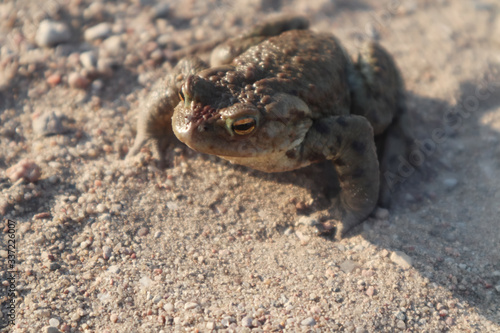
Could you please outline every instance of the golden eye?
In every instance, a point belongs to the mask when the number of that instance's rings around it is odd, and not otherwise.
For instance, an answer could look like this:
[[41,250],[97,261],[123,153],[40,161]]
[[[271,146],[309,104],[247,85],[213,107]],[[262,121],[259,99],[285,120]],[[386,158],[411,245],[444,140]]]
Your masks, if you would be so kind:
[[183,94],[183,89],[182,87],[179,91],[178,95],[181,101],[183,102],[185,101],[184,92]]
[[252,117],[249,117],[245,118],[239,119],[234,122],[231,127],[232,127],[233,132],[239,135],[245,135],[249,134],[255,130],[256,126],[256,120]]

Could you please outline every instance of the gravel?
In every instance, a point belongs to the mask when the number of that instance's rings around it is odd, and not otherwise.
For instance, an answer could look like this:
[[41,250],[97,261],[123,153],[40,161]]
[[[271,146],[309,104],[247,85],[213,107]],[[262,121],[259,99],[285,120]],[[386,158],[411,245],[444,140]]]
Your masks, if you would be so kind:
[[303,326],[314,326],[316,323],[315,319],[311,317],[309,317],[307,318],[303,320],[302,320],[300,324]]
[[62,123],[61,116],[56,114],[54,111],[50,111],[34,117],[32,126],[34,133],[40,136],[48,136],[52,135],[63,134],[66,130]]
[[[499,112],[497,95],[480,84],[497,79],[498,36],[493,29],[500,26],[497,12],[476,9],[467,2],[406,2],[388,13],[387,4],[369,0],[347,6],[335,1],[196,1],[192,3],[149,1],[68,1],[40,7],[27,0],[1,2],[0,11],[0,215],[17,222],[16,233],[17,304],[16,325],[1,332],[203,332],[207,331],[276,332],[496,332],[500,331],[500,261],[498,223]],[[424,140],[446,124],[446,113],[461,100],[469,101],[478,93],[492,92],[444,141],[415,174],[404,179],[389,209],[381,208],[340,242],[333,239],[314,214],[327,208],[336,186],[324,180],[328,163],[295,172],[264,174],[197,153],[175,141],[168,148],[168,167],[159,170],[147,144],[132,162],[122,160],[133,143],[137,115],[156,80],[163,78],[175,64],[175,52],[196,43],[239,34],[248,26],[277,12],[307,12],[315,31],[334,32],[352,54],[357,54],[359,36],[374,35],[394,56],[406,81],[413,130]],[[7,286],[7,260],[1,262],[0,284]],[[7,244],[9,233],[3,232],[1,244]],[[7,248],[0,248],[0,257],[7,258]]]
[[22,179],[28,182],[34,183],[34,182],[38,181],[42,173],[41,168],[33,161],[26,158],[20,161],[16,164],[10,167],[5,171],[5,175],[9,178],[11,182],[15,183],[19,180]]
[[458,180],[455,178],[447,178],[443,180],[443,184],[447,190],[451,190],[455,188],[458,184]]
[[43,20],[40,24],[36,33],[35,39],[37,44],[42,47],[51,47],[61,43],[69,42],[71,38],[71,33],[69,29],[66,24],[60,22],[56,22],[48,20]]
[[112,25],[108,23],[104,22],[91,27],[86,29],[84,33],[84,36],[85,40],[90,41],[101,39],[108,37],[112,32]]
[[390,258],[393,262],[403,268],[408,268],[412,267],[413,263],[413,262],[412,258],[405,253],[401,251],[396,251],[391,253]]

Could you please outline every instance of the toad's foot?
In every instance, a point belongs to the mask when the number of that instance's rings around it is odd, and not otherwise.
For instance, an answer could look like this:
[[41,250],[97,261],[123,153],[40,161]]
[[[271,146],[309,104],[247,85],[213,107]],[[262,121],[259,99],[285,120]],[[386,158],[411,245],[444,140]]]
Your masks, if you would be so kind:
[[317,157],[331,159],[337,172],[341,190],[339,195],[333,203],[332,208],[328,210],[328,215],[336,223],[336,238],[340,239],[345,233],[365,219],[373,210],[377,203],[379,188],[379,165],[373,138],[373,129],[366,118],[354,115],[348,116],[334,116],[317,120],[313,125],[306,138],[307,144],[304,151],[309,152],[309,158]]

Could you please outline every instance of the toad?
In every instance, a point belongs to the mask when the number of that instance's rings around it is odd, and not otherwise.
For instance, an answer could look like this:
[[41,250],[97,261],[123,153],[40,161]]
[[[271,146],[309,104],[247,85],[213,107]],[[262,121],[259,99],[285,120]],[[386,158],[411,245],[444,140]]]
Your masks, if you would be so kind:
[[266,172],[280,172],[298,169],[323,160],[331,160],[338,176],[340,191],[328,212],[330,218],[335,222],[337,238],[367,218],[379,201],[387,197],[387,191],[381,182],[380,169],[389,160],[384,151],[388,131],[398,132],[398,117],[405,109],[403,82],[391,55],[374,41],[366,42],[355,60],[351,59],[337,39],[330,34],[314,32],[308,29],[308,21],[300,16],[263,23],[246,33],[218,45],[212,52],[210,66],[195,56],[189,56],[179,61],[170,74],[151,95],[148,103],[139,116],[137,138],[127,157],[136,155],[147,140],[154,141],[154,152],[162,162],[173,133],[179,140],[198,152],[215,155],[234,163]]

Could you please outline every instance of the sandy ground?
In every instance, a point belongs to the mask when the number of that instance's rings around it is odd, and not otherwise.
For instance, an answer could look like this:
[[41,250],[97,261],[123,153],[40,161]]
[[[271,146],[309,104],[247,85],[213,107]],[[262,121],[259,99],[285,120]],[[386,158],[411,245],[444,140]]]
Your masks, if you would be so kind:
[[[0,5],[0,214],[5,227],[0,239],[2,326],[8,323],[8,302],[15,302],[15,323],[2,331],[13,332],[247,332],[252,331],[303,332],[500,332],[500,144],[500,6],[495,0],[429,1],[331,1],[313,0],[167,1],[162,5],[153,0],[114,1],[50,0],[43,2],[5,0]],[[295,172],[268,175],[193,152],[176,141],[169,149],[169,168],[158,170],[147,147],[132,164],[122,160],[134,140],[137,111],[152,84],[170,70],[176,50],[204,41],[235,35],[255,23],[278,13],[303,13],[311,19],[313,30],[335,33],[351,52],[355,52],[361,38],[377,38],[393,54],[407,83],[409,112],[417,139],[413,162],[423,165],[416,171],[401,166],[402,189],[394,193],[394,203],[388,214],[383,210],[349,233],[342,242],[310,233],[308,214],[327,205],[328,186],[323,179],[328,165],[315,166]],[[16,180],[15,171],[5,171],[27,157],[22,174],[31,170],[32,180]],[[9,231],[15,232],[15,252],[8,252]],[[14,275],[15,293],[9,293]],[[17,222],[10,230],[7,219]]]

